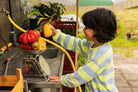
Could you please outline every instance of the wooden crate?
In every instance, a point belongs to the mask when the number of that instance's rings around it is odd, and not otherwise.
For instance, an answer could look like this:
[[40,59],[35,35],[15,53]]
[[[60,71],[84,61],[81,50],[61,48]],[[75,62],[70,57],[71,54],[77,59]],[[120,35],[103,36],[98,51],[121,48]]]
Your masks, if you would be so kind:
[[127,33],[127,39],[131,40],[132,39],[138,40],[138,33],[137,33],[129,32],[131,33]]
[[60,29],[63,33],[68,34],[72,36],[76,36],[76,22],[72,22],[66,21],[62,22],[64,21],[57,21],[59,22],[55,22],[53,25],[56,29]]
[[21,69],[17,69],[16,71],[16,75],[6,75],[0,76],[0,87],[13,87],[13,90],[12,88],[10,92],[23,92],[24,85],[23,82],[23,75],[22,77]]

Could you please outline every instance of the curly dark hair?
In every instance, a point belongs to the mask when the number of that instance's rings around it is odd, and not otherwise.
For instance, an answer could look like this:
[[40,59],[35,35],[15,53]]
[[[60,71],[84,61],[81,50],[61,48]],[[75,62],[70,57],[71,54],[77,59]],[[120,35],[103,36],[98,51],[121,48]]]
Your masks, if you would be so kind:
[[114,39],[116,35],[117,25],[116,21],[116,17],[112,11],[104,8],[97,8],[97,9],[89,11],[82,16],[82,20],[84,25],[89,28],[93,29],[95,32],[94,37],[96,37],[96,39],[100,42],[104,43],[110,41]]

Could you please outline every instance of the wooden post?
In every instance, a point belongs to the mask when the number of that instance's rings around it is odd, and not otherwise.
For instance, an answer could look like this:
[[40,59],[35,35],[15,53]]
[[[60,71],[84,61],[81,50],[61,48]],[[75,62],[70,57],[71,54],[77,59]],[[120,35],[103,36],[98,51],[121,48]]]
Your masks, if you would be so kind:
[[[76,7],[76,38],[78,38],[78,25],[79,27],[78,22],[79,9],[79,0],[77,0]],[[77,56],[78,58],[78,53],[76,51],[75,56],[75,65],[76,71],[78,68],[78,60]],[[77,92],[77,88],[76,89],[75,87],[74,92]]]
[[113,1],[111,6],[112,10],[114,10],[114,6]]

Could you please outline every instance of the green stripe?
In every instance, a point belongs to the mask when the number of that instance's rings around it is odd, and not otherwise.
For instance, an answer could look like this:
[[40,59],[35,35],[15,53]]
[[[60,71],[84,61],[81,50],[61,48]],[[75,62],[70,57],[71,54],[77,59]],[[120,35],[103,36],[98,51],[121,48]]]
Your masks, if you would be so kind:
[[104,82],[113,77],[114,77],[114,71],[110,73],[109,74],[104,76],[105,75],[99,75],[100,80]]
[[95,48],[93,51],[93,53],[91,57],[92,58],[95,56],[96,52],[98,49],[99,48]]
[[78,39],[76,39],[76,52],[81,53],[80,48],[78,45]]
[[94,78],[90,76],[81,68],[79,68],[78,73],[85,81],[89,81],[90,80]]
[[56,41],[59,37],[61,35],[61,31],[59,29],[55,30],[57,31],[56,35],[51,37],[53,37],[53,41],[54,39]]
[[64,42],[66,38],[66,35],[62,33],[61,38],[62,36],[61,41],[62,42],[58,42],[63,46]]
[[92,92],[94,91],[90,91],[88,87],[85,85],[85,89],[88,91],[85,92]]
[[65,85],[62,80],[63,80],[64,75],[63,77],[62,75],[60,81],[62,85],[63,83],[64,87]]
[[69,76],[69,74],[67,74],[64,79],[64,81],[67,85],[68,84],[69,87],[71,87],[70,83],[67,81],[67,76]]
[[74,39],[74,37],[70,37],[69,43],[68,44],[67,49],[71,50],[74,42],[75,37]]
[[112,61],[105,66],[107,67],[104,67],[105,70],[110,69],[113,65],[113,61]]
[[87,64],[88,67],[96,73],[98,74],[98,73],[100,69],[99,65],[98,67],[93,61],[91,63]]
[[110,84],[107,86],[100,84],[95,83],[97,82],[92,82],[91,84],[90,82],[87,84],[92,85],[93,88],[98,88],[100,90],[112,90],[114,88],[114,84]]
[[82,50],[86,53],[88,52],[88,47],[87,47],[83,44],[84,40],[82,40],[81,43]]
[[79,86],[80,84],[77,79],[72,75],[74,74],[71,74],[70,77],[71,81],[72,79],[72,84],[76,85],[74,86]]
[[105,58],[106,60],[112,53],[112,49],[109,49],[105,54],[100,57],[97,61],[100,66],[101,62],[102,64],[104,60],[105,62]]
[[88,60],[91,58],[89,53],[88,55],[87,53],[88,57]]

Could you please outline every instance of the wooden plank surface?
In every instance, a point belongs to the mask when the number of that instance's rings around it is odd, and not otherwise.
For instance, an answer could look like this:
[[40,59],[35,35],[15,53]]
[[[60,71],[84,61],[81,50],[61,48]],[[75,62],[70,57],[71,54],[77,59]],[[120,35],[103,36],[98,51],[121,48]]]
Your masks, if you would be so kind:
[[15,85],[17,82],[17,76],[15,75],[9,75],[5,76],[0,76],[0,86],[15,86]]

